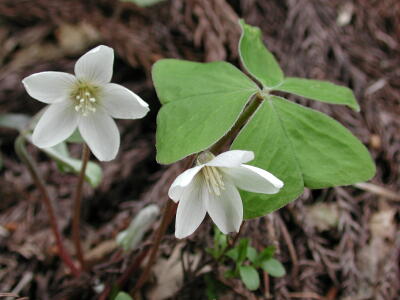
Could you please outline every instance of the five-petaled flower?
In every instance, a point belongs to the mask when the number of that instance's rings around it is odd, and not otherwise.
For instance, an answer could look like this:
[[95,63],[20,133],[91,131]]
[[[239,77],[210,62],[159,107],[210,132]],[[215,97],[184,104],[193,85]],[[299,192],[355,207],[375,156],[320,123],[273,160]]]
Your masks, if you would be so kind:
[[171,199],[179,203],[176,216],[175,234],[177,238],[182,238],[186,237],[194,232],[203,220],[207,211],[211,218],[221,231],[226,234],[230,232],[238,231],[243,219],[243,204],[239,193],[238,188],[244,190],[257,193],[274,194],[278,192],[283,186],[283,182],[270,173],[262,169],[244,163],[248,162],[254,159],[254,155],[252,151],[232,150],[220,154],[215,157],[209,152],[204,152],[199,155],[196,166],[187,170],[178,176],[170,187],[168,194]]
[[32,138],[34,144],[40,148],[51,147],[68,138],[78,126],[81,135],[93,153],[99,160],[106,161],[114,159],[117,154],[120,143],[120,136],[117,126],[112,118],[129,119],[143,118],[149,110],[148,105],[137,95],[121,85],[110,83],[113,71],[114,52],[112,48],[101,45],[91,50],[79,58],[75,65],[75,75],[62,72],[44,72],[33,74],[23,79],[24,86],[29,95],[39,101],[50,104],[40,119],[34,130]]

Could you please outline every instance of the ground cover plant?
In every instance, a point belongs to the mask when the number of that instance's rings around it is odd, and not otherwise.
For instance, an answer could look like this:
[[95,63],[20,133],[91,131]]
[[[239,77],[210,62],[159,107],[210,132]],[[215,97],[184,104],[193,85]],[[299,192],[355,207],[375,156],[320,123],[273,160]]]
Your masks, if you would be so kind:
[[[395,299],[397,294],[397,194],[398,185],[396,130],[389,130],[388,124],[396,124],[395,87],[388,62],[377,68],[381,73],[348,59],[366,51],[347,40],[358,30],[368,33],[361,40],[375,53],[394,53],[396,39],[384,39],[387,47],[369,42],[391,32],[392,12],[384,5],[368,30],[360,26],[368,6],[358,5],[289,3],[284,8],[273,1],[258,4],[253,10],[244,3],[166,1],[141,8],[134,3],[109,3],[85,4],[71,1],[73,11],[92,9],[88,20],[75,22],[60,8],[56,18],[65,20],[63,25],[35,26],[19,36],[11,35],[12,30],[53,14],[40,0],[32,12],[7,2],[0,5],[6,26],[4,40],[10,40],[4,52],[5,80],[0,105],[5,108],[0,119],[2,138],[1,224],[2,234],[2,296],[35,298],[86,299],[157,299],[193,297],[193,291],[201,299],[207,298],[346,299]],[[286,24],[302,24],[275,31],[260,20],[274,24],[287,14]],[[384,102],[372,107],[366,99],[372,99],[391,86],[392,93],[382,94]],[[40,37],[38,45],[23,44],[31,36]],[[34,98],[51,105],[43,110],[25,92]],[[385,74],[385,79],[369,83],[364,78],[377,78],[375,74]],[[310,18],[320,26],[317,31],[307,26]],[[195,23],[187,23],[188,14],[194,17]],[[111,117],[126,119],[115,124]],[[328,19],[335,30],[323,24]],[[140,23],[145,31],[134,31]],[[109,20],[107,10],[116,12]],[[163,18],[169,19],[166,24],[158,23]],[[277,12],[263,17],[265,11]],[[10,97],[24,101],[9,102]],[[15,14],[23,16],[15,23]],[[143,38],[129,38],[134,33]],[[127,50],[142,48],[135,53]]]

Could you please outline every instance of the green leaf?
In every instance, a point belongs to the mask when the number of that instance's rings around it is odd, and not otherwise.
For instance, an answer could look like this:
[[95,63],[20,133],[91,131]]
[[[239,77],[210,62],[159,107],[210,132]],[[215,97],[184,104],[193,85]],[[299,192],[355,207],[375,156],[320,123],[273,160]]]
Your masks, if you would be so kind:
[[348,106],[356,111],[360,111],[360,108],[351,89],[346,87],[334,84],[329,82],[316,80],[289,77],[285,78],[282,84],[273,89],[276,90],[292,93],[303,97],[319,101],[335,104],[347,105]]
[[200,63],[171,59],[159,60],[153,67],[152,74],[155,87],[162,106],[157,117],[157,131],[156,135],[157,161],[166,164],[172,163],[189,155],[206,149],[220,139],[233,125],[251,96],[258,91],[257,85],[235,67],[225,62]]
[[23,114],[16,114],[11,113],[7,114],[1,114],[0,117],[0,127],[4,127],[14,129],[19,131],[23,131],[28,125],[31,119],[32,118],[28,116]]
[[269,102],[265,102],[259,108],[248,124],[243,128],[233,143],[231,149],[252,150],[255,154],[255,159],[250,163],[270,172],[282,180],[285,185],[278,194],[268,195],[240,191],[244,205],[244,215],[246,219],[258,217],[279,209],[302,194],[304,187],[301,171],[296,161],[292,147],[289,143],[277,114],[270,107]]
[[272,258],[274,254],[275,250],[275,247],[273,246],[268,246],[260,253],[259,254],[254,262],[256,267],[259,267],[262,261],[264,261]]
[[214,248],[209,249],[209,253],[215,258],[219,258],[220,257],[227,246],[227,236],[220,231],[217,227],[218,226],[214,226]]
[[270,276],[275,277],[281,277],[285,275],[286,273],[285,269],[281,262],[273,258],[271,258],[267,260],[264,260],[261,264],[262,269],[266,271]]
[[237,247],[233,248],[227,251],[225,254],[227,256],[236,262],[238,261],[239,253],[239,251]]
[[303,174],[305,186],[309,188],[323,188],[351,184],[368,180],[375,175],[375,165],[366,147],[347,129],[338,122],[330,117],[317,111],[302,106],[278,97],[273,97],[273,105],[281,120],[292,145],[295,150],[295,154]]
[[156,146],[157,151],[156,160],[161,164],[170,164],[192,154],[205,150],[216,142],[227,133],[234,123],[241,112],[248,99],[248,93],[238,93],[236,94],[224,95],[217,99],[210,105],[199,97],[193,97],[189,100],[178,103],[172,103],[162,107],[158,114],[157,119]]
[[242,33],[239,44],[239,51],[242,64],[250,74],[266,87],[273,87],[279,85],[283,80],[284,74],[274,56],[265,46],[262,39],[262,32],[258,27],[254,27],[247,24],[242,20],[239,21],[242,28]]
[[247,251],[247,257],[253,264],[256,261],[257,257],[257,251],[254,247],[248,246]]
[[[77,174],[79,174],[81,167],[81,160],[76,159],[69,156],[68,150],[65,143],[61,143],[51,148],[42,148],[40,149],[48,155],[57,162],[59,167],[61,171],[66,172],[71,172]],[[88,162],[86,170],[85,179],[90,183],[92,187],[96,187],[100,184],[102,176],[102,171],[99,165],[93,162]]]
[[235,270],[228,270],[224,272],[224,277],[227,278],[232,278],[236,277],[236,273]]
[[242,280],[245,285],[249,290],[253,291],[258,289],[260,284],[260,280],[259,275],[256,269],[251,266],[246,265],[244,266],[240,266],[239,269],[240,276]]
[[115,300],[133,300],[131,296],[128,294],[124,292],[119,292],[115,298]]
[[240,133],[232,145],[233,149],[253,150],[255,154],[253,164],[270,172],[282,180],[286,186],[276,195],[265,195],[242,192],[246,218],[257,217],[273,211],[293,200],[303,192],[303,186],[311,188],[322,188],[356,183],[370,179],[375,174],[375,166],[366,147],[344,127],[336,121],[324,114],[288,101],[282,98],[273,96],[265,100],[252,119]]
[[206,102],[208,97],[217,97],[221,94],[238,92],[239,91],[249,91],[253,93],[258,90],[257,85],[241,72],[241,71],[231,64],[221,61],[206,63],[202,63],[173,59],[163,59],[158,61],[153,65],[152,72],[152,76],[157,94],[162,104],[184,100],[196,96],[203,96]]

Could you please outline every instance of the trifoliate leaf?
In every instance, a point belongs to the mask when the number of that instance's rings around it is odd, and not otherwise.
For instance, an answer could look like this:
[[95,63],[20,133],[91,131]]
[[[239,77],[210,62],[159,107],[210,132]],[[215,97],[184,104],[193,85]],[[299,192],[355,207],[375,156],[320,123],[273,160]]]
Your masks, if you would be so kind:
[[316,111],[291,102],[279,97],[271,96],[261,106],[251,120],[240,133],[232,145],[232,149],[252,150],[255,154],[255,160],[249,163],[273,173],[285,183],[284,187],[278,194],[272,195],[257,194],[245,192],[240,193],[244,202],[245,218],[251,218],[261,216],[280,208],[296,198],[303,192],[304,186],[311,188],[323,188],[335,186],[352,184],[370,179],[375,174],[375,166],[366,147],[344,127],[339,123],[328,116]]
[[153,67],[152,74],[155,87],[160,101],[163,105],[157,117],[157,131],[156,135],[157,161],[166,164],[172,163],[189,155],[206,149],[219,140],[233,125],[251,96],[258,91],[258,86],[233,65],[225,62],[199,63],[173,59],[165,59],[157,62]]
[[270,88],[279,85],[283,80],[284,74],[274,56],[265,46],[262,39],[262,32],[258,27],[254,27],[247,24],[242,20],[239,21],[242,28],[242,35],[239,44],[239,50],[241,61],[246,70],[260,82],[265,86]]
[[316,80],[289,77],[284,79],[283,83],[275,88],[273,89],[277,90],[291,93],[307,98],[314,100],[335,104],[347,105],[348,106],[356,111],[360,111],[360,108],[351,89],[346,87],[334,84],[329,82]]

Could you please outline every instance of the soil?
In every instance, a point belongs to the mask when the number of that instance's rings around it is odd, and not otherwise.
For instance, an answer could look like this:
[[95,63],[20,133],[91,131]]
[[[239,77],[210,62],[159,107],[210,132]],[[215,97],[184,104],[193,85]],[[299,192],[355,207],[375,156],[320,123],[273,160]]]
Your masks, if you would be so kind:
[[[172,224],[163,240],[159,257],[149,281],[136,294],[135,299],[206,299],[210,288],[210,276],[225,287],[217,299],[360,299],[383,300],[400,299],[400,196],[400,2],[396,0],[231,0],[166,0],[144,9],[129,2],[106,0],[88,1],[68,0],[0,0],[0,112],[33,115],[44,106],[28,96],[21,83],[22,78],[36,72],[49,70],[72,72],[76,58],[99,43],[114,47],[116,54],[113,81],[133,90],[149,103],[152,111],[141,121],[118,121],[122,142],[118,157],[111,162],[101,164],[104,178],[96,191],[87,184],[84,189],[82,240],[91,262],[91,272],[75,280],[60,261],[40,194],[26,168],[19,160],[13,149],[17,131],[0,128],[0,153],[3,166],[0,171],[0,293],[11,293],[9,299],[98,299],[103,286],[109,287],[140,254],[141,249],[122,255],[113,243],[118,232],[126,228],[134,216],[145,206],[152,203],[162,208],[168,200],[167,191],[170,183],[183,167],[182,162],[169,166],[158,165],[155,160],[155,146],[156,114],[160,106],[151,81],[151,65],[160,58],[178,58],[196,61],[226,60],[239,66],[237,47],[240,31],[238,18],[261,28],[266,45],[276,55],[286,75],[333,81],[353,88],[362,110],[358,113],[346,108],[293,97],[293,100],[321,111],[335,118],[352,131],[369,149],[377,165],[377,175],[367,184],[321,190],[306,190],[301,197],[284,208],[264,217],[247,222],[241,234],[250,238],[257,249],[272,245],[277,246],[277,257],[285,266],[288,275],[275,279],[263,273],[261,289],[250,293],[239,280],[223,278],[224,267],[210,263],[205,248],[212,246],[212,224],[208,219],[193,236],[183,242],[174,238]],[[71,234],[71,211],[76,175],[59,173],[55,163],[33,146],[28,146],[28,150],[36,160],[54,204],[67,247],[72,251]],[[120,288],[127,291],[132,288],[140,275],[141,268],[137,268]],[[155,222],[145,236],[143,245],[150,244],[159,222]],[[80,147],[73,144],[70,149],[74,156],[79,157]],[[202,272],[195,273],[196,266],[203,266]]]

